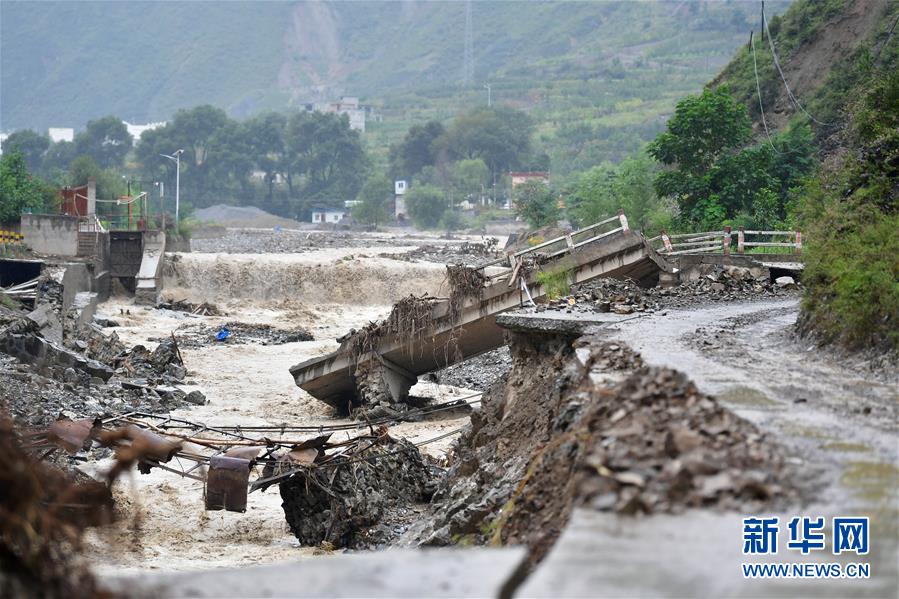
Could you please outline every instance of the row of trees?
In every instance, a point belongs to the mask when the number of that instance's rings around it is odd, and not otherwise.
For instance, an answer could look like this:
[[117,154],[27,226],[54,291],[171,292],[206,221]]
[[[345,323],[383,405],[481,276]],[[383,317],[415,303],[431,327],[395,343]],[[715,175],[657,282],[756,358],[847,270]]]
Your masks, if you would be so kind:
[[563,203],[571,220],[584,225],[612,215],[619,209],[624,209],[634,226],[653,233],[661,229],[715,230],[725,226],[771,229],[791,225],[796,194],[814,166],[814,145],[812,132],[807,125],[796,125],[760,143],[753,143],[751,125],[746,107],[736,102],[724,86],[681,99],[667,126],[647,147],[617,164],[604,163],[583,172],[574,183],[558,190],[522,188],[518,196],[519,212],[534,226],[545,225],[559,217],[559,205]]
[[[359,221],[376,225],[388,221],[394,179],[411,181],[407,210],[417,226],[455,228],[464,225],[457,208],[464,200],[476,205],[486,198],[497,198],[497,185],[511,169],[549,170],[547,157],[535,154],[531,143],[534,125],[527,115],[509,107],[480,107],[462,113],[446,126],[435,121],[411,127],[402,140],[390,148],[388,172],[374,172],[358,132],[350,129],[347,117],[314,112],[266,113],[238,122],[210,105],[179,111],[166,126],[145,132],[136,146],[119,118],[109,117],[93,121],[71,142],[50,143],[48,139],[29,130],[10,134],[4,148],[20,155],[25,168],[58,184],[81,185],[90,177],[97,179],[100,198],[113,198],[126,192],[124,174],[147,181],[164,181],[173,190],[175,165],[166,156],[181,148],[181,197],[195,206],[232,202],[256,205],[276,214],[304,219],[313,205],[340,206],[348,199],[360,200],[353,213]],[[714,229],[725,225],[770,228],[781,226],[790,218],[792,196],[813,165],[813,139],[808,126],[796,126],[762,143],[752,144],[750,120],[746,108],[734,101],[725,87],[682,99],[666,128],[649,146],[618,163],[597,164],[560,189],[534,182],[516,189],[514,200],[521,216],[537,227],[566,216],[578,224],[588,224],[624,209],[635,226],[653,232],[661,228]]]

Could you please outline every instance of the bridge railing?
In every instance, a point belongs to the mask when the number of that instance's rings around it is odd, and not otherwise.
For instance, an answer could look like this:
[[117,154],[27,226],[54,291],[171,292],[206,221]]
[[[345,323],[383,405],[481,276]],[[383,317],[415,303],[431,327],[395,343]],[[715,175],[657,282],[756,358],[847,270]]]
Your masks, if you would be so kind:
[[[484,269],[491,266],[505,266],[515,271],[522,262],[528,255],[538,253],[550,259],[563,255],[588,244],[623,231],[628,231],[629,227],[627,219],[622,210],[619,214],[585,227],[540,243],[522,250],[504,256],[496,260],[479,266],[478,270]],[[616,224],[619,226],[608,229],[612,224]]]
[[737,254],[754,253],[753,248],[772,248],[775,253],[801,253],[803,242],[801,231],[747,230],[741,228],[734,232],[730,227],[725,227],[722,231],[670,234],[663,230],[659,235],[648,240],[660,255],[669,256],[692,254],[721,254],[730,255],[735,248]]

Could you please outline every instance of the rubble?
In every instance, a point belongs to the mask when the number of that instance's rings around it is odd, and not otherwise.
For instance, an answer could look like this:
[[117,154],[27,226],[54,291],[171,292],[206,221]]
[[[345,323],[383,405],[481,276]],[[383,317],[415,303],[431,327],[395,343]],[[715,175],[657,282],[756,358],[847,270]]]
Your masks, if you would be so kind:
[[783,296],[793,292],[800,286],[773,283],[766,277],[756,279],[748,268],[728,266],[713,266],[709,266],[701,277],[673,287],[640,288],[633,280],[598,279],[573,286],[569,295],[524,309],[525,312],[539,312],[547,310],[560,310],[571,313],[611,312],[625,314],[654,312],[665,309],[689,307],[709,302],[748,301]]
[[508,347],[503,347],[483,354],[427,375],[427,379],[436,383],[481,391],[485,391],[496,381],[507,373],[511,366],[511,358]]
[[670,369],[645,367],[640,356],[621,343],[592,336],[582,337],[572,343],[560,336],[512,333],[512,368],[505,379],[491,387],[453,451],[452,466],[434,494],[434,520],[421,522],[410,534],[410,539],[429,546],[461,542],[529,545],[533,563],[542,558],[566,523],[574,505],[626,515],[677,511],[696,506],[752,512],[794,499],[795,491],[788,485],[778,447],[767,442],[757,428],[699,392],[684,375]]
[[498,248],[498,239],[494,237],[488,237],[482,242],[464,242],[460,244],[425,244],[403,253],[382,253],[378,256],[381,257],[410,262],[419,261],[433,262],[445,264],[460,264],[479,265],[493,260],[501,256],[502,252]]
[[[289,329],[282,329],[268,324],[251,324],[234,321],[230,321],[221,325],[193,324],[181,326],[177,330],[177,341],[180,346],[187,348],[207,347],[211,345],[223,343],[237,345],[244,344],[277,345],[315,340],[313,336],[307,329],[300,327]],[[223,326],[230,332],[222,341],[217,340],[217,335]],[[164,342],[167,338],[150,338],[151,341]]]
[[302,545],[314,546],[325,544],[330,547],[367,548],[381,546],[404,532],[430,499],[442,470],[428,463],[415,445],[405,440],[393,440],[383,431],[375,442],[367,441],[345,454],[322,462],[316,466],[299,472],[279,485],[288,526]]

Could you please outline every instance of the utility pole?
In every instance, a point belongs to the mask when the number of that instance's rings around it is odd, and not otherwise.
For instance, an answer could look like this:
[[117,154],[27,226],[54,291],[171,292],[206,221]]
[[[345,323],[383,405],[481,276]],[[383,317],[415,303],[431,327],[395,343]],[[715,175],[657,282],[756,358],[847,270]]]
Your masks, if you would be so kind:
[[492,106],[492,93],[490,84],[486,84],[483,86],[487,89],[488,93],[488,101],[487,106],[490,107]]

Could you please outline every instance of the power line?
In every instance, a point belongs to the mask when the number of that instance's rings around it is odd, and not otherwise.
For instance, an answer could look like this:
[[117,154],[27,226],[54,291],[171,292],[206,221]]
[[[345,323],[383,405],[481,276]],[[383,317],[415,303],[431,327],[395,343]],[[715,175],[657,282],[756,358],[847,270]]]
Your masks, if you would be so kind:
[[792,92],[786,80],[780,65],[777,54],[775,50],[771,34],[768,25],[764,10],[764,2],[762,2],[762,19],[763,29],[766,34],[772,55],[774,64],[784,84],[788,96],[795,106],[800,110],[814,122],[824,126],[829,126],[834,123],[824,123],[814,118],[801,104]]
[[756,53],[754,42],[753,32],[750,33],[750,42],[753,60],[756,84],[759,101],[762,122],[768,142],[772,149],[777,154],[781,154],[774,145],[767,125],[765,116],[757,66]]

